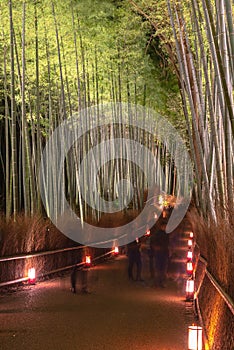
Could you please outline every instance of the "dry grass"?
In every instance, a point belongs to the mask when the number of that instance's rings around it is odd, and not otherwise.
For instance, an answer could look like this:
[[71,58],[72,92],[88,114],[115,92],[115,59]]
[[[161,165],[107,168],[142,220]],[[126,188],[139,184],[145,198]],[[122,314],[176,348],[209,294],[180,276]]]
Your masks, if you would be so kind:
[[[0,230],[1,234],[0,249],[0,257],[37,252],[46,251],[74,246],[74,242],[70,240],[56,229],[49,220],[42,217],[36,216],[30,218],[23,215],[18,215],[16,221],[10,220],[7,223],[4,215],[0,215]],[[58,268],[71,265],[76,263],[78,258],[78,253],[75,251],[70,253],[35,257],[28,259],[22,259],[11,261],[1,262],[0,267],[0,278],[1,282],[14,280],[22,277],[26,277],[28,272],[28,268],[35,267],[38,275],[43,275],[49,271]]]
[[[201,255],[206,259],[208,263],[207,268],[231,298],[234,300],[234,276],[233,271],[234,253],[233,251],[234,245],[233,224],[234,212],[229,210],[229,220],[220,214],[217,215],[217,224],[213,223],[209,223],[201,217],[195,208],[191,208],[191,210],[187,213],[187,217],[192,225],[196,240],[199,246]],[[208,338],[209,348],[213,350],[217,350],[221,349],[226,350],[233,349],[233,316],[222,297],[214,287],[206,275],[205,275],[199,295],[199,303],[201,310],[203,320]],[[201,269],[196,270],[196,279],[201,273]]]
[[[194,233],[196,237],[196,240],[199,246],[201,255],[208,261],[208,269],[228,294],[233,298],[234,294],[234,272],[233,274],[234,266],[234,230],[233,223],[229,224],[229,220],[225,219],[222,215],[218,215],[216,224],[212,222],[208,224],[199,214],[197,210],[194,207],[188,214],[188,218],[192,224]],[[230,217],[234,218],[234,210],[233,213],[229,212]]]
[[10,219],[7,223],[4,215],[0,215],[0,230],[2,238],[0,244],[0,252],[1,256],[6,256],[19,254],[24,253],[28,253],[60,248],[71,245],[71,242],[61,233],[53,226],[49,220],[38,216],[30,217],[26,217],[22,214],[17,216],[15,221],[11,220]]

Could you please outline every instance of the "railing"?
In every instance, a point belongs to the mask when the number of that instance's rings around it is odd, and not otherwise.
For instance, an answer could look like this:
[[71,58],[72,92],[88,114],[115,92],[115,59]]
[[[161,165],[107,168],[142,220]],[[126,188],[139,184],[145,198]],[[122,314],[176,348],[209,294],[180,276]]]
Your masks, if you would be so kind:
[[[78,250],[88,248],[84,246],[77,246],[79,247],[75,247],[60,249],[49,251],[41,252],[37,253],[20,255],[4,257],[0,258],[0,263],[10,261],[24,259],[28,259],[38,257],[55,254],[72,251],[74,250]],[[63,266],[63,267],[44,272],[36,276],[39,278],[47,276],[56,273],[71,269],[72,268],[76,266],[81,268],[85,266],[85,262],[81,262],[79,263],[67,266]],[[27,281],[29,277],[22,277],[24,278],[20,278],[8,281],[2,282],[0,283],[0,287],[2,287]],[[100,255],[92,259],[92,261],[96,261],[109,255],[113,254],[114,250],[111,250],[106,253]]]
[[207,261],[201,256],[199,256],[198,260],[203,264],[204,268],[202,276],[198,287],[195,294],[194,299],[195,313],[196,311],[200,323],[203,328],[204,332],[203,333],[205,341],[206,347],[206,349],[210,349],[209,342],[206,330],[206,327],[203,321],[203,317],[202,316],[198,298],[201,287],[205,276],[207,276],[209,280],[213,286],[217,291],[224,301],[234,316],[234,303],[230,296],[226,293],[216,280],[212,275],[207,269]]
[[30,254],[26,254],[22,255],[11,256],[0,258],[0,262],[9,261],[17,260],[22,259],[28,259],[33,257],[49,255],[53,254],[57,254],[57,253],[69,251],[74,250],[82,249],[85,247],[83,246],[77,246],[79,247],[75,247],[60,249],[49,251],[42,252]]
[[227,305],[231,311],[234,316],[234,303],[230,296],[225,292],[212,275],[206,270],[206,274],[209,279],[213,285],[219,293],[220,295],[224,300]]
[[[207,269],[207,262],[204,258],[200,256],[199,259],[200,262],[205,265],[205,274],[209,279],[212,284],[216,289],[227,305],[234,316],[234,303],[230,296],[226,293],[216,280],[212,275]],[[201,282],[196,293],[196,296],[198,296],[202,282]]]

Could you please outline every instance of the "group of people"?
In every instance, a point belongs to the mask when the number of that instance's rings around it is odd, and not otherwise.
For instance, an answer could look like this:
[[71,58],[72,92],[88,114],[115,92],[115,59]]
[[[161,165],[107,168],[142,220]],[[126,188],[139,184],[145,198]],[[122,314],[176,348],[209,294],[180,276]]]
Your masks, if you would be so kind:
[[[166,230],[168,215],[162,215],[159,221],[154,224],[148,234],[139,239],[136,239],[127,245],[128,267],[128,276],[129,280],[142,281],[142,250],[148,253],[149,271],[151,279],[153,279],[155,286],[164,288],[166,285],[169,257],[170,242],[169,235]],[[87,293],[87,269],[78,270],[76,265],[71,273],[71,291],[76,294],[76,283],[78,278],[80,281],[82,293]]]
[[[148,254],[149,262],[149,271],[151,276],[154,280],[155,286],[158,286],[164,288],[166,283],[169,258],[169,236],[166,232],[166,226],[167,222],[163,219],[160,224],[155,225],[151,228],[150,235],[134,241],[128,244],[127,248],[128,262],[128,276],[130,280],[143,281],[142,276],[142,266],[141,247],[147,242],[146,249]],[[136,270],[135,277],[134,275],[135,269]]]

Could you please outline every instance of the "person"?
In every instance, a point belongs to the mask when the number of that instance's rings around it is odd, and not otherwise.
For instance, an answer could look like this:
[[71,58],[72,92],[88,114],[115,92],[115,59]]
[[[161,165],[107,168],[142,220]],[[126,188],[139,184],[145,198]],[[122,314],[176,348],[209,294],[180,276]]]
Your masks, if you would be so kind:
[[134,266],[136,266],[136,280],[139,281],[143,281],[142,277],[141,279],[142,265],[140,247],[140,241],[137,239],[128,244],[127,248],[128,262],[129,260],[128,267],[128,276],[130,280],[134,280],[133,273]]
[[151,235],[150,230],[148,230],[149,232],[145,239],[145,245],[148,257],[149,264],[149,268],[150,278],[153,279],[154,279],[154,253],[151,246]]
[[87,294],[88,292],[88,268],[86,267],[81,270],[80,269],[81,279],[81,291],[83,294]]
[[151,248],[154,256],[155,262],[155,284],[156,286],[165,287],[165,283],[167,278],[167,272],[169,257],[169,235],[165,232],[166,227],[166,223],[167,222],[163,221],[160,226],[159,229],[155,229],[152,233],[151,238]]
[[[83,250],[78,259],[77,265],[74,265],[72,269],[70,277],[71,287],[70,289],[72,293],[76,293],[77,291],[76,284],[77,286],[77,278],[79,281],[80,286],[81,290],[81,293],[85,294],[88,293],[88,272],[90,265],[85,262],[84,263],[87,251],[85,250]],[[81,264],[82,262],[82,267],[78,267],[78,265],[80,266]]]
[[78,274],[81,285],[81,292],[84,294],[88,293],[88,281],[87,274],[88,272],[86,267],[82,267],[84,268],[78,270],[77,266],[74,266],[71,272],[71,291],[72,293],[76,293],[77,291],[76,284],[77,286],[77,272]]
[[77,266],[74,266],[71,272],[71,277],[70,275],[71,283],[71,291],[72,293],[76,293],[76,289],[77,273]]

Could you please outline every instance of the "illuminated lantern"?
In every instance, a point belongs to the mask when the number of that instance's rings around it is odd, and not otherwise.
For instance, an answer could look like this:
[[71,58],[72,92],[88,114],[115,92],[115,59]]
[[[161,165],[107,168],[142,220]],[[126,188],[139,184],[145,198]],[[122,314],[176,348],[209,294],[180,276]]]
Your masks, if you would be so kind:
[[188,242],[188,246],[191,247],[192,247],[193,243],[192,239],[189,239]]
[[147,230],[145,235],[148,236],[150,236],[150,230]]
[[192,262],[188,261],[190,262],[187,262],[187,272],[188,274],[192,274],[193,272],[193,266]]
[[119,249],[118,246],[115,246],[114,249],[114,253],[117,255],[119,253]]
[[35,272],[35,268],[29,268],[28,271],[28,283],[33,284],[35,284],[36,277]]
[[193,299],[194,295],[194,280],[192,279],[188,279],[186,283],[186,300],[189,300]]
[[193,252],[191,250],[187,252],[187,258],[188,260],[192,260],[193,256]]
[[190,232],[189,235],[190,238],[193,238],[194,236],[193,232]]
[[88,268],[91,264],[91,256],[90,255],[86,255],[85,259],[85,263]]
[[193,325],[188,327],[188,350],[202,350],[202,327],[195,325]]

